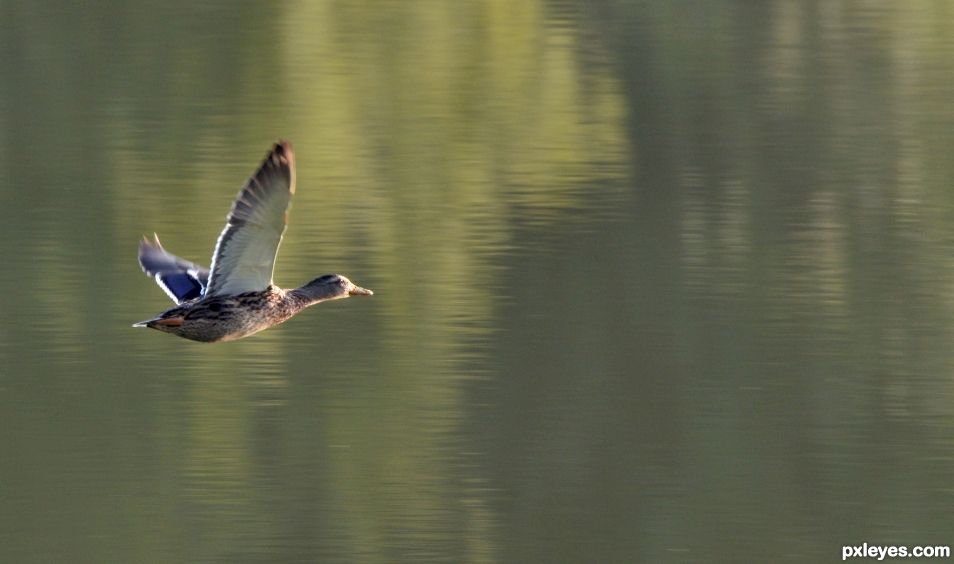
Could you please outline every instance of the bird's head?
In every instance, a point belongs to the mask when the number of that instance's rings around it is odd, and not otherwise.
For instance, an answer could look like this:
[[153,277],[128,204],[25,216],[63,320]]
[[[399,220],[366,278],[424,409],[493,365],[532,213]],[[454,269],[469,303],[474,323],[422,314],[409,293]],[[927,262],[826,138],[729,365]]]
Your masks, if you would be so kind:
[[302,293],[306,295],[316,302],[321,301],[345,298],[352,296],[368,296],[373,295],[373,291],[357,286],[346,277],[336,274],[331,274],[318,277],[299,289]]

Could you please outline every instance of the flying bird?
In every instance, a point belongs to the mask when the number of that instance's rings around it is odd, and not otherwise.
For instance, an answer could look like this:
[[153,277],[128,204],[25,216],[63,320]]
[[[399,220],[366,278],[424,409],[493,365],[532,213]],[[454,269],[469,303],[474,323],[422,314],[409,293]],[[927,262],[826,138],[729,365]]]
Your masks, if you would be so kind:
[[373,291],[358,286],[339,274],[323,275],[296,289],[284,290],[273,283],[274,262],[287,224],[287,214],[295,187],[295,163],[292,145],[287,141],[279,141],[272,147],[262,164],[240,191],[227,218],[227,223],[219,237],[208,269],[169,253],[161,246],[157,235],[151,240],[144,237],[139,246],[139,262],[142,270],[156,282],[177,305],[151,319],[137,323],[132,327],[147,327],[195,341],[216,342],[240,339],[285,321],[307,307],[325,301],[355,296],[371,296]]

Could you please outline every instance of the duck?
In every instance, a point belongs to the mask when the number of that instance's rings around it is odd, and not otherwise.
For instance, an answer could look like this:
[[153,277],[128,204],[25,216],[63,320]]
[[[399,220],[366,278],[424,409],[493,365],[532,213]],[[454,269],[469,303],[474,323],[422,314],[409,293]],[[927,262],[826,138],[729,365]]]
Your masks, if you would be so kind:
[[291,199],[295,192],[295,159],[292,144],[284,139],[274,144],[257,170],[246,182],[235,199],[214,249],[210,267],[206,268],[167,252],[155,234],[152,240],[144,236],[139,245],[138,259],[141,269],[175,302],[175,306],[150,319],[133,324],[136,328],[148,328],[198,342],[220,342],[237,340],[284,322],[306,308],[322,302],[357,296],[372,296],[373,291],[356,285],[344,276],[337,274],[323,275],[298,288],[287,290],[274,285],[273,274],[278,250],[286,228]]

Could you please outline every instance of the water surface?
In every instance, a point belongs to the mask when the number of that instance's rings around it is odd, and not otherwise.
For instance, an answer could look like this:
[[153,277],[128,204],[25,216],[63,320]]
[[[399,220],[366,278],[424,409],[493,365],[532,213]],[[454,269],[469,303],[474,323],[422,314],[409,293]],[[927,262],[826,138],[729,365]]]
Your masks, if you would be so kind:
[[[950,545],[954,502],[953,255],[954,44],[948,40],[951,15],[946,3],[438,2],[249,4],[176,2],[54,7],[15,1],[0,5],[0,259],[0,560],[12,562],[798,562],[835,560],[846,544]],[[156,231],[170,251],[206,264],[232,198],[272,142],[281,136],[296,143],[299,185],[275,277],[285,287],[336,271],[375,291],[374,298],[324,304],[256,337],[207,346],[128,326],[171,305],[135,263],[137,239]]]

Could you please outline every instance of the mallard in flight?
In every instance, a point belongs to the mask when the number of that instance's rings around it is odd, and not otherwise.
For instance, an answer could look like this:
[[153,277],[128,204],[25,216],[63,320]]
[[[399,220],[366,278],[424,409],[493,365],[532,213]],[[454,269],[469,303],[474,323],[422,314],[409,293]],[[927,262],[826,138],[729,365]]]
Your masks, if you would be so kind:
[[286,227],[289,204],[295,189],[295,169],[293,149],[288,141],[279,141],[270,151],[258,171],[248,180],[236,199],[213,252],[211,269],[207,269],[166,252],[155,236],[153,242],[144,237],[139,246],[139,262],[144,272],[155,280],[177,305],[152,319],[134,324],[133,327],[147,327],[196,341],[215,342],[239,339],[285,321],[307,307],[324,301],[362,295],[369,296],[374,292],[355,285],[344,276],[333,274],[322,276],[297,289],[285,290],[275,285],[272,279],[276,255]]

